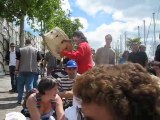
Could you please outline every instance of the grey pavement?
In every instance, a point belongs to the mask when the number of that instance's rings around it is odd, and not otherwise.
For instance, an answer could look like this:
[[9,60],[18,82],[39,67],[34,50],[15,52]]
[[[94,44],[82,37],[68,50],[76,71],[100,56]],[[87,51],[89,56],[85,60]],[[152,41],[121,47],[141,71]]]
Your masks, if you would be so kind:
[[20,112],[22,108],[22,106],[17,104],[17,93],[12,93],[12,94],[8,92],[11,88],[10,78],[7,74],[6,76],[0,76],[0,120],[4,120],[5,119],[5,115],[10,112]]

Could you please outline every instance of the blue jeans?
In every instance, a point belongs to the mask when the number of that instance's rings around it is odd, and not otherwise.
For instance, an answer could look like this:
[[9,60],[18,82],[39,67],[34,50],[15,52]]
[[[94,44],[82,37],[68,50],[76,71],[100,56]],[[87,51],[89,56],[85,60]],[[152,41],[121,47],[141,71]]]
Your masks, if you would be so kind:
[[17,80],[18,94],[18,102],[21,102],[22,100],[23,95],[24,91],[24,85],[26,89],[26,92],[31,91],[29,90],[33,89],[33,84],[35,73],[31,72],[20,72]]
[[9,70],[11,79],[11,84],[12,90],[17,91],[17,82],[15,74],[15,66],[9,66]]
[[34,77],[33,88],[37,88],[38,86],[38,80],[39,74],[37,73],[35,73]]

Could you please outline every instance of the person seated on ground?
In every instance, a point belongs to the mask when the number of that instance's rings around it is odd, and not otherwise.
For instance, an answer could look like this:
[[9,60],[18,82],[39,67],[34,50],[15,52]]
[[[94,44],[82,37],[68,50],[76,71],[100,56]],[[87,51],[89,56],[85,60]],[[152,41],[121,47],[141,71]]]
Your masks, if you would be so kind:
[[56,81],[56,79],[50,77],[46,77],[41,79],[38,85],[38,92],[36,92],[30,95],[26,101],[26,107],[27,107],[30,114],[30,119],[33,120],[54,120],[55,118],[52,117],[52,116],[55,110],[56,115],[56,120],[65,120],[63,106],[62,100],[61,99],[57,93],[58,89],[58,81]]
[[73,89],[74,95],[82,100],[82,111],[86,119],[84,120],[160,120],[160,87],[157,80],[148,73],[143,67],[136,63],[135,64],[131,63],[121,65],[103,66],[105,65],[95,67],[78,77],[74,85]]
[[122,55],[118,62],[119,64],[123,64],[127,62],[129,54],[129,51],[127,50],[125,50]]
[[66,102],[66,104],[67,104],[69,105],[65,107],[67,107],[72,105],[72,101],[73,97],[72,92],[73,85],[77,76],[79,76],[79,74],[77,72],[77,63],[73,60],[69,60],[66,64],[65,70],[67,74],[65,77],[60,78],[59,85],[59,93],[58,93],[62,99],[64,98]]

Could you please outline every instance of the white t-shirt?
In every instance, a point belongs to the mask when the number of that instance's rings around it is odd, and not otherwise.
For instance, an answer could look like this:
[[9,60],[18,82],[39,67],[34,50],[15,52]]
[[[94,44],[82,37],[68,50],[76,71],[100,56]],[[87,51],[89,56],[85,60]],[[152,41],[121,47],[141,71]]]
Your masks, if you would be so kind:
[[81,99],[74,96],[73,97],[73,106],[77,106],[77,107],[81,108],[82,99],[81,101]]
[[65,116],[67,119],[68,120],[79,120],[77,118],[78,114],[77,111],[77,107],[80,108],[81,108],[81,104],[82,100],[74,96],[73,97],[73,106],[69,107],[66,109],[65,110]]
[[10,55],[9,66],[16,66],[16,55],[15,51],[11,52],[13,51],[10,51]]

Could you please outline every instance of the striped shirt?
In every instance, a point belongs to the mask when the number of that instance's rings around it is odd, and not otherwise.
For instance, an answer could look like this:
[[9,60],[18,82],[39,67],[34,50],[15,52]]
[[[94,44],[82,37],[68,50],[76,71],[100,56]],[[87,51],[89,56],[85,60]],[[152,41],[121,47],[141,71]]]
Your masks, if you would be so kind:
[[[79,76],[79,74],[78,73],[76,77],[75,78],[75,79],[70,79],[68,75],[64,76],[66,77],[58,78],[59,80],[59,89],[58,87],[59,91],[59,92],[63,92],[72,90],[73,86],[73,84],[74,84],[77,76]],[[72,103],[73,99],[66,99],[66,103]]]
[[59,91],[61,92],[68,91],[72,90],[73,85],[75,81],[75,79],[71,79],[67,76],[69,75],[66,76],[62,78],[60,78],[59,85]]

